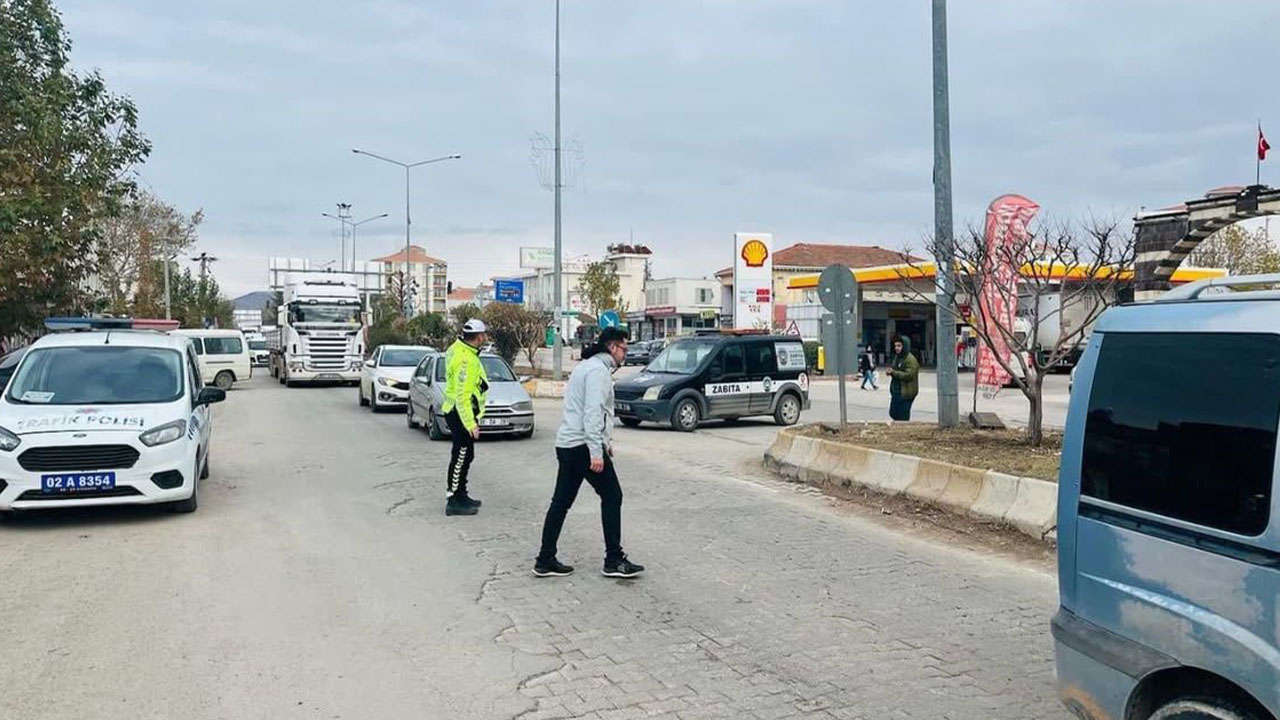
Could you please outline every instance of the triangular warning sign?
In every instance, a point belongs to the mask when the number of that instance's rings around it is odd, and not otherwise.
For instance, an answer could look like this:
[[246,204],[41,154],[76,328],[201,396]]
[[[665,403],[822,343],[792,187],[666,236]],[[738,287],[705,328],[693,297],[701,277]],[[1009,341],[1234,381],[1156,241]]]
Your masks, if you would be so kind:
[[786,330],[786,335],[796,336],[800,336],[801,334],[796,321],[792,320],[789,324]]

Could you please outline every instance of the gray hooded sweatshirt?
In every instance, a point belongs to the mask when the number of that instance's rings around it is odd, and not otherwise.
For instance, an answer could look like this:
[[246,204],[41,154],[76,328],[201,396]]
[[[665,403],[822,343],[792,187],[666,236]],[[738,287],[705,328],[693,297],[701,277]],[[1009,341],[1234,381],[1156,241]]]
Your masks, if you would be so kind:
[[560,448],[570,448],[587,445],[592,459],[603,459],[606,450],[611,444],[611,435],[614,422],[614,391],[612,374],[617,365],[608,351],[601,351],[579,364],[571,374],[566,387],[563,409],[563,419],[557,434],[556,446]]

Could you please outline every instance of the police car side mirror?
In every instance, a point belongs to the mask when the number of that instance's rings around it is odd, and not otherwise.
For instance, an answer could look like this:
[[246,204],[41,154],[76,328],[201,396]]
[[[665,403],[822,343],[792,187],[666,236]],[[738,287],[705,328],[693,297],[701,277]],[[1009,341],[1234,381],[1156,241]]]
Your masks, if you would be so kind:
[[210,405],[221,402],[225,400],[226,394],[224,390],[214,387],[206,387],[201,389],[196,399],[196,406]]

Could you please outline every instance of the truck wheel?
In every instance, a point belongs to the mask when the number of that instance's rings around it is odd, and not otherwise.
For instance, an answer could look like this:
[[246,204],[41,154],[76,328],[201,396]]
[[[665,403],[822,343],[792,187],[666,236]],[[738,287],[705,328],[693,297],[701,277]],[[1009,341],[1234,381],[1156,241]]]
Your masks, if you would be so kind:
[[798,422],[801,411],[801,404],[798,398],[793,394],[788,392],[780,398],[775,409],[774,418],[777,425],[784,426],[791,426]]
[[1191,697],[1176,699],[1158,708],[1149,716],[1147,720],[1258,720],[1258,716],[1235,703],[1225,700],[1210,698]]
[[231,389],[235,380],[234,375],[229,371],[220,371],[214,378],[214,385],[225,392]]
[[673,429],[683,432],[692,432],[697,429],[700,419],[700,411],[697,402],[690,397],[678,402],[673,410],[671,421]]

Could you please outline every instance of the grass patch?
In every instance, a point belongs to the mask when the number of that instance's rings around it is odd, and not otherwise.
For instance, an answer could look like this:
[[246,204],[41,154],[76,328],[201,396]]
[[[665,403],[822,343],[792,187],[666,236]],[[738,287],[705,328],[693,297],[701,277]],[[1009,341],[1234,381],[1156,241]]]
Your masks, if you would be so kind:
[[969,427],[941,428],[935,425],[919,423],[850,423],[842,433],[835,426],[811,425],[801,431],[808,436],[841,441],[875,449],[947,462],[958,465],[1001,472],[1012,475],[1057,481],[1062,443],[1062,434],[1046,430],[1042,447],[1031,447],[1022,430],[980,430]]

